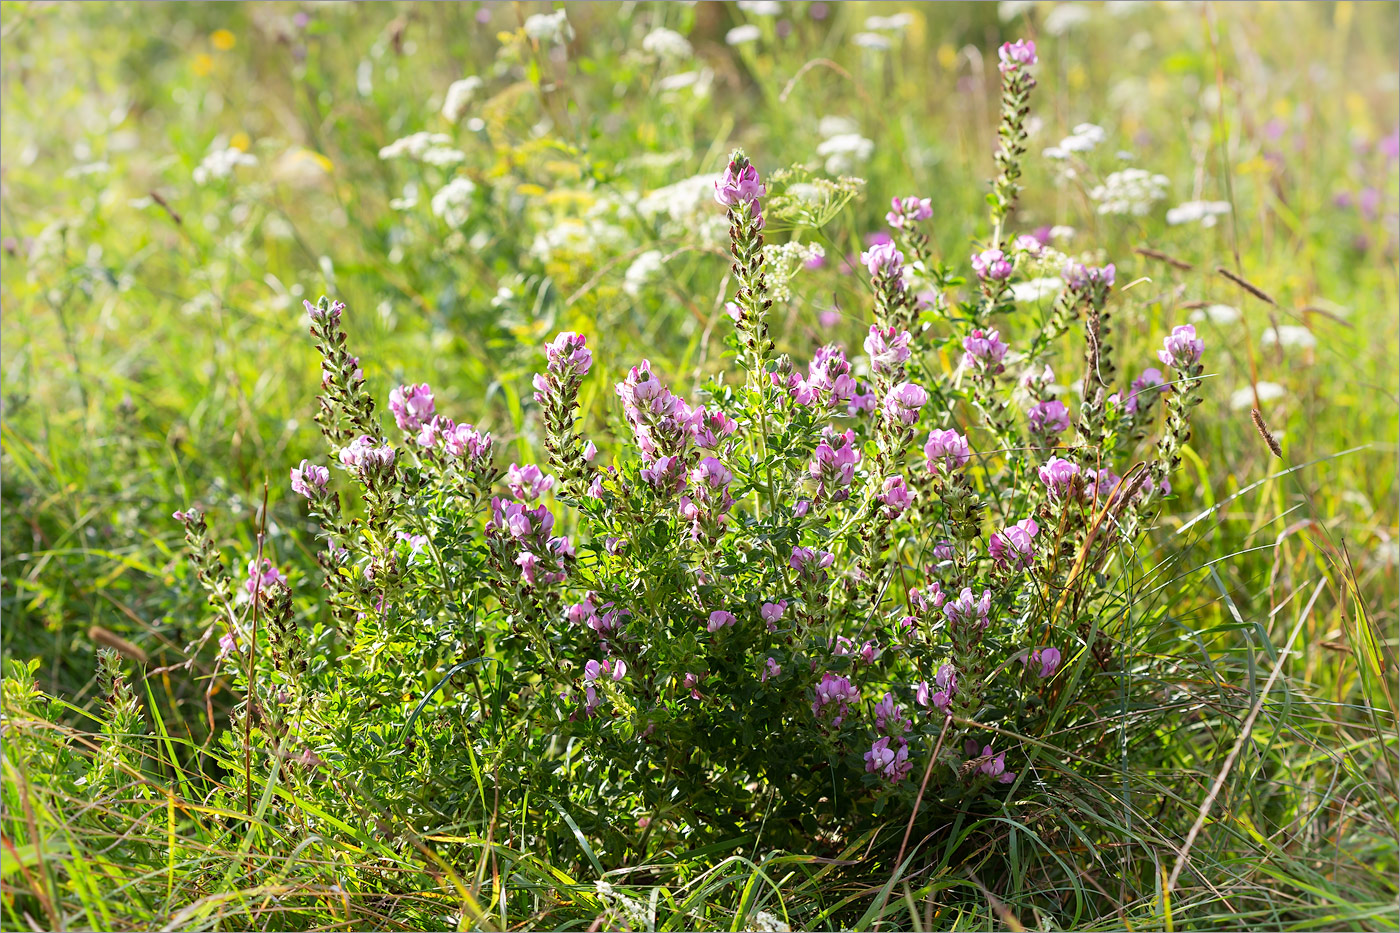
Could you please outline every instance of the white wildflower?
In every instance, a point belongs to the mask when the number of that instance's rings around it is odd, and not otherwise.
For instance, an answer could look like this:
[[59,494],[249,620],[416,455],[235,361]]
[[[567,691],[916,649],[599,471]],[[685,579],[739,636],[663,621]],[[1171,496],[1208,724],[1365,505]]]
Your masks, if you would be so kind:
[[458,176],[450,181],[432,196],[430,206],[433,214],[443,219],[445,223],[454,228],[462,226],[470,216],[471,197],[476,187],[468,178]]
[[1085,5],[1080,3],[1059,3],[1054,6],[1046,16],[1044,22],[1044,27],[1047,33],[1057,36],[1063,34],[1071,29],[1088,21],[1091,17],[1090,9]]
[[448,135],[441,133],[417,132],[401,138],[380,149],[378,154],[381,160],[389,160],[407,156],[416,159],[421,158],[428,149],[437,146],[450,146],[452,140]]
[[724,39],[729,46],[736,46],[758,40],[761,36],[761,30],[756,24],[745,24],[729,29]]
[[1265,332],[1261,343],[1266,346],[1277,346],[1289,348],[1313,349],[1316,345],[1316,338],[1308,328],[1295,325],[1280,325]]
[[886,31],[898,33],[904,32],[914,21],[913,14],[907,11],[887,16],[868,16],[865,21],[865,28],[873,32]]
[[550,14],[535,14],[528,17],[524,24],[524,31],[528,37],[542,43],[560,43],[570,41],[574,36],[574,31],[567,18],[566,11],[561,8]]
[[1169,181],[1164,175],[1154,174],[1142,169],[1131,168],[1112,173],[1104,180],[1104,184],[1097,186],[1090,192],[1090,197],[1098,203],[1097,212],[1102,215],[1120,215],[1145,216],[1155,203],[1165,197]]
[[856,32],[852,37],[852,42],[858,46],[869,49],[882,51],[892,49],[892,43],[889,38],[877,32]]
[[1072,238],[1075,234],[1075,229],[1069,226],[1061,225],[1057,225],[1050,227],[1049,236],[1052,241],[1058,241]]
[[211,150],[192,173],[193,179],[197,185],[204,185],[213,179],[221,179],[229,177],[237,166],[248,166],[257,164],[258,158],[235,147]]
[[700,98],[708,96],[714,77],[714,71],[707,67],[696,71],[691,71],[665,76],[658,80],[656,86],[660,91],[668,92],[691,88],[694,95]]
[[849,117],[833,115],[821,117],[818,124],[818,133],[822,138],[827,139],[836,136],[855,134],[859,132],[860,127],[857,121]]
[[658,250],[647,250],[639,255],[628,268],[624,274],[624,281],[623,288],[626,293],[634,298],[639,296],[643,287],[654,279],[664,264],[663,254]]
[[659,58],[672,61],[688,58],[694,53],[691,44],[681,33],[663,27],[659,27],[654,29],[643,38],[642,45],[644,51]]
[[782,6],[780,0],[738,0],[737,6],[740,10],[755,16],[770,17],[780,15],[782,11]]
[[109,172],[110,168],[109,164],[104,161],[98,161],[72,167],[65,172],[65,177],[70,178],[77,178],[92,175],[105,174]]
[[1010,22],[1033,8],[1035,4],[1033,0],[1002,0],[998,5],[998,17],[1003,22]]
[[755,913],[746,929],[758,933],[790,933],[791,927],[774,914],[768,911],[760,910]]
[[1059,148],[1069,152],[1085,152],[1090,151],[1105,140],[1107,135],[1103,127],[1090,123],[1083,123],[1075,126],[1070,135],[1061,140]]
[[480,77],[470,76],[453,82],[448,88],[442,109],[442,115],[451,123],[456,124],[464,113],[467,106],[484,83]]
[[1230,397],[1230,406],[1232,410],[1240,410],[1254,407],[1257,393],[1257,401],[1262,404],[1284,397],[1287,393],[1284,387],[1276,383],[1268,382],[1259,382],[1253,387],[1245,386],[1233,392]]
[[583,220],[576,218],[568,218],[551,223],[537,234],[530,248],[531,255],[544,261],[552,260],[558,254],[592,256],[603,250],[615,247],[627,239],[627,234],[619,226],[594,218]]
[[1218,216],[1230,213],[1230,202],[1221,201],[1189,201],[1170,209],[1166,213],[1166,222],[1170,225],[1179,225],[1198,221],[1203,227],[1212,227],[1216,225]]
[[788,301],[791,297],[790,283],[796,272],[808,262],[825,256],[825,251],[821,244],[815,243],[806,244],[794,241],[784,243],[766,245],[763,249],[765,260],[765,271],[768,279],[771,297],[776,301]]
[[639,215],[650,222],[661,217],[680,223],[689,223],[696,215],[709,212],[713,199],[714,173],[706,173],[693,176],[647,193],[637,203],[636,208]]
[[1062,278],[1051,276],[1030,279],[1028,281],[1016,283],[1011,286],[1011,293],[1014,301],[1028,303],[1038,303],[1048,298],[1052,298],[1059,292],[1063,285]]
[[1223,304],[1211,304],[1204,308],[1193,311],[1189,317],[1191,323],[1202,323],[1208,321],[1216,325],[1221,326],[1232,324],[1240,320],[1242,315],[1238,308]]
[[857,164],[868,161],[874,153],[874,142],[856,133],[851,133],[830,137],[816,147],[816,155],[825,159],[825,169],[828,174],[835,175],[847,174],[853,170]]
[[436,146],[430,148],[423,153],[421,160],[427,164],[441,167],[456,164],[465,160],[465,155],[462,151],[449,147]]
[[404,185],[402,197],[391,199],[389,203],[390,208],[396,211],[405,211],[416,207],[419,202],[418,185],[412,181]]

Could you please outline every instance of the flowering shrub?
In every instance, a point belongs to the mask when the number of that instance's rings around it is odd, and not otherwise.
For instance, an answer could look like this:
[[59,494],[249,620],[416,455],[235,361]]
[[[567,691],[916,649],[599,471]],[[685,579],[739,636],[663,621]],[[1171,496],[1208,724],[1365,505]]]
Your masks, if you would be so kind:
[[[1028,775],[1022,735],[1037,735],[1048,715],[1111,683],[1117,666],[1112,605],[1122,597],[1103,568],[1132,556],[1187,442],[1204,347],[1189,324],[1174,328],[1155,361],[1122,386],[1112,336],[1114,265],[1088,266],[1032,236],[1011,234],[1036,54],[1031,42],[1002,46],[1003,108],[989,239],[969,255],[970,280],[935,262],[919,225],[931,216],[930,200],[897,195],[887,216],[892,235],[860,256],[874,292],[863,356],[829,344],[803,362],[778,351],[769,330],[764,174],[737,150],[712,190],[728,226],[734,290],[728,305],[733,366],[693,393],[677,389],[642,359],[613,388],[625,436],[586,438],[578,401],[599,349],[585,334],[561,333],[546,345],[533,393],[544,432],[545,463],[500,465],[491,436],[438,410],[429,385],[402,385],[388,396],[396,431],[383,430],[347,333],[355,320],[339,302],[306,303],[310,331],[324,359],[319,420],[329,456],[291,469],[290,487],[320,526],[325,610],[298,621],[289,581],[266,561],[251,563],[245,586],[230,580],[197,511],[179,512],[210,598],[230,622],[223,650],[228,675],[250,695],[243,724],[258,753],[279,756],[306,787],[369,786],[411,824],[441,825],[478,806],[467,776],[488,769],[504,796],[553,795],[573,780],[594,783],[614,811],[576,816],[584,831],[604,844],[635,826],[660,838],[758,827],[783,841],[846,836],[889,805],[1005,794]],[[1083,376],[1073,408],[1057,390],[1048,362],[1074,325],[1084,332]],[[1011,297],[1016,283],[1058,274],[1064,286],[1040,319],[1027,320]],[[241,756],[242,728],[224,736]]]

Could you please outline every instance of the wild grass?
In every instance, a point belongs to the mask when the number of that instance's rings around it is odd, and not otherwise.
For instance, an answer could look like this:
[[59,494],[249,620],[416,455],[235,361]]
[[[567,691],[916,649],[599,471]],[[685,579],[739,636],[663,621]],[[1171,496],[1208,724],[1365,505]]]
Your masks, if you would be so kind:
[[[897,13],[902,5],[833,3],[826,21],[790,3],[791,35],[730,5],[567,6],[579,35],[564,58],[500,36],[538,8],[496,4],[480,26],[473,5],[313,6],[304,32],[287,30],[296,5],[0,4],[2,460],[1,608],[4,656],[3,929],[766,929],[781,921],[795,929],[1395,929],[1397,918],[1397,422],[1397,172],[1377,143],[1396,128],[1396,4],[1087,6],[1088,20],[1051,35],[1049,3],[1002,24],[994,4],[922,6],[889,52],[852,45],[867,16]],[[716,369],[725,261],[652,223],[595,256],[524,260],[536,234],[608,197],[715,170],[735,142],[774,166],[813,161],[820,116],[851,116],[875,149],[858,167],[867,192],[831,225],[828,268],[796,279],[797,298],[773,324],[779,349],[803,353],[826,339],[858,344],[865,285],[835,269],[898,194],[932,195],[935,253],[962,258],[976,229],[995,131],[995,71],[976,50],[1025,33],[1040,41],[1043,126],[1032,146],[1020,226],[1073,225],[1119,264],[1122,358],[1147,360],[1156,333],[1215,303],[1239,308],[1237,323],[1199,325],[1213,352],[1204,405],[1173,500],[1142,559],[1108,565],[1141,567],[1114,619],[1130,661],[1118,704],[1056,712],[1058,729],[1098,735],[1095,755],[1067,759],[1052,740],[1017,736],[1033,756],[1006,806],[968,806],[949,824],[894,819],[866,836],[777,851],[758,833],[684,849],[650,849],[646,833],[603,812],[592,781],[572,782],[567,799],[504,799],[495,788],[493,744],[510,723],[473,723],[474,764],[455,786],[474,818],[422,835],[389,820],[366,788],[335,782],[325,807],[292,768],[248,769],[214,741],[239,698],[219,676],[171,510],[198,501],[214,514],[231,550],[251,555],[260,526],[268,553],[306,580],[315,566],[313,529],[282,488],[285,467],[316,449],[310,417],[318,364],[303,335],[299,298],[332,291],[356,309],[376,395],[408,379],[432,381],[443,405],[480,412],[521,463],[543,457],[524,416],[539,340],[560,328],[607,335],[595,382],[606,386],[643,355],[667,372],[697,378]],[[471,147],[472,177],[499,192],[484,243],[458,245],[430,213],[389,207],[416,180],[425,205],[435,183],[375,153],[414,129],[447,130],[435,108],[449,82],[470,73],[494,76]],[[714,82],[708,98],[660,91],[664,68],[635,54],[643,34],[661,24],[687,33]],[[1088,193],[1108,172],[1132,164],[1169,176],[1172,196],[1143,217],[1099,216]],[[196,186],[190,176],[216,138],[241,134],[261,165],[227,184]],[[1058,180],[1039,152],[1087,121],[1110,132],[1077,179]],[[1166,224],[1163,209],[1196,198],[1230,203],[1215,227]],[[648,247],[669,256],[663,276],[634,296],[623,273]],[[94,678],[102,646],[120,651],[128,694]],[[1230,396],[1267,381],[1284,394],[1236,409]],[[1308,328],[1311,348],[1265,339],[1278,324]],[[752,20],[763,40],[729,48],[724,30]],[[1284,453],[1275,457],[1250,421],[1256,406]],[[585,417],[604,423],[609,399],[585,395]],[[215,804],[246,783],[252,805]],[[1354,206],[1368,188],[1380,193],[1373,213]]]

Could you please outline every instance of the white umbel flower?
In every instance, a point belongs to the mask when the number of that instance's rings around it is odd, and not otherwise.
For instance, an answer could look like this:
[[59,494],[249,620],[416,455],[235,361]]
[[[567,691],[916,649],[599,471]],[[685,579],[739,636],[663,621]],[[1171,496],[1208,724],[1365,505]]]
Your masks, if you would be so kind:
[[1098,186],[1090,192],[1090,197],[1098,203],[1097,212],[1102,215],[1119,215],[1144,216],[1150,211],[1155,203],[1165,197],[1169,181],[1165,175],[1151,173],[1143,169],[1129,168],[1111,174]]
[[470,216],[471,196],[477,188],[468,178],[458,176],[450,181],[432,196],[430,206],[433,214],[441,218],[450,226],[456,228],[462,226]]
[[664,60],[675,61],[689,58],[693,52],[691,44],[682,34],[668,28],[658,27],[646,35],[642,42],[643,50]]
[[451,123],[456,124],[464,113],[467,106],[484,83],[480,77],[470,76],[454,82],[448,88],[442,109],[442,115]]

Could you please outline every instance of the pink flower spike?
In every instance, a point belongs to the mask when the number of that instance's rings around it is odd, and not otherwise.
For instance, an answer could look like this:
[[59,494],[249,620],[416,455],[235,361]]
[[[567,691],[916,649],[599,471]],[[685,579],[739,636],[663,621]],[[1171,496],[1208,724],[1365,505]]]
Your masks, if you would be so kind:
[[999,65],[999,70],[1004,74],[1015,72],[1024,67],[1036,64],[1038,60],[1034,41],[1019,39],[1014,42],[1006,42],[998,49]]

